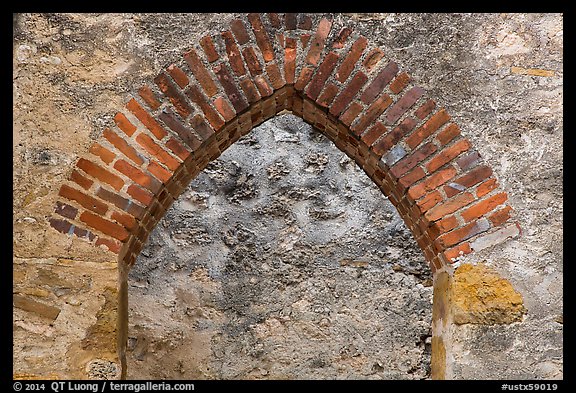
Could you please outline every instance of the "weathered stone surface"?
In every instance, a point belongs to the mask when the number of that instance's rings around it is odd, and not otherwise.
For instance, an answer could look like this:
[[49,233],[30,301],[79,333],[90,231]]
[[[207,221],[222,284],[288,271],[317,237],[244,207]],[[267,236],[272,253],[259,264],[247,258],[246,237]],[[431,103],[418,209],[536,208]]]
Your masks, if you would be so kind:
[[516,291],[508,280],[502,277],[493,269],[482,263],[476,265],[465,264],[458,267],[454,273],[451,288],[450,301],[455,324],[507,324],[521,321],[526,311],[521,294]]

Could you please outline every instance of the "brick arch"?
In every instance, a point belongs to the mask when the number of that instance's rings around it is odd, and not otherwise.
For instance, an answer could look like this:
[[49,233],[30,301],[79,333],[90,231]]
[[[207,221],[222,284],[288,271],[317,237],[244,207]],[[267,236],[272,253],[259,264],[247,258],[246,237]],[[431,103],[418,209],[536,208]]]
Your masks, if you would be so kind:
[[512,210],[492,171],[444,108],[439,108],[433,98],[379,48],[349,27],[335,28],[331,19],[299,14],[251,14],[230,21],[229,29],[201,38],[179,61],[164,68],[150,83],[140,87],[114,117],[114,122],[76,163],[67,181],[60,188],[54,214],[48,221],[56,231],[83,238],[98,247],[104,247],[119,255],[120,269],[128,269],[133,265],[149,234],[171,204],[202,169],[242,136],[261,123],[283,111],[292,112],[322,132],[359,165],[396,207],[421,248],[433,272],[447,271],[458,257],[493,245],[520,234],[519,225],[510,222]]

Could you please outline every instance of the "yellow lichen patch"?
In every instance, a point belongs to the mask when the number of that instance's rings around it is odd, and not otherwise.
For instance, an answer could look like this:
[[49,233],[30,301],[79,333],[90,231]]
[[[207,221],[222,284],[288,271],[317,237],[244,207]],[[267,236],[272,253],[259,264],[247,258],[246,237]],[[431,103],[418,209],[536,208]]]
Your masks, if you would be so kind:
[[453,275],[451,298],[453,317],[456,324],[506,324],[521,321],[525,311],[522,296],[514,289],[509,281],[503,278],[495,271],[484,264],[466,264],[459,267]]
[[13,380],[57,380],[61,379],[60,377],[55,374],[40,375],[23,373],[17,373],[13,375]]

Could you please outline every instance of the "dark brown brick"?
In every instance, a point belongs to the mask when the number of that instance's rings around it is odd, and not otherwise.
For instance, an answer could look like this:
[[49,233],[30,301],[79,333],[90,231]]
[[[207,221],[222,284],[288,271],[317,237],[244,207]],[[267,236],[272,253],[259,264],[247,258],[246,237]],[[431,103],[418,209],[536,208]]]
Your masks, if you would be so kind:
[[285,16],[285,21],[286,29],[289,30],[295,30],[297,27],[297,15],[299,14],[293,13],[286,13]]
[[218,91],[217,86],[209,72],[200,58],[193,48],[184,54],[184,58],[193,74],[207,96],[210,97],[214,96]]
[[311,30],[312,28],[312,19],[307,15],[300,14],[300,20],[298,26],[299,29],[307,30]]
[[129,213],[137,218],[141,218],[145,214],[145,210],[140,206],[132,202],[132,201],[121,196],[102,187],[98,187],[98,189],[95,194],[102,199],[112,203],[117,207]]
[[364,85],[369,78],[362,72],[358,72],[351,80],[348,84],[342,91],[335,100],[329,111],[333,116],[339,116],[342,112],[354,98],[356,95]]
[[367,144],[365,145],[371,146],[375,141],[388,131],[386,127],[380,122],[378,122],[366,132],[362,135],[361,139]]
[[384,94],[380,97],[370,105],[363,116],[361,117],[359,121],[352,129],[357,135],[361,135],[388,107],[392,102],[391,98],[386,94]]
[[339,56],[333,52],[329,52],[326,56],[318,68],[314,76],[308,85],[306,89],[306,95],[310,98],[315,101],[318,97],[327,80],[330,76],[336,65],[338,61]]
[[282,74],[278,66],[274,61],[273,63],[271,63],[267,64],[266,69],[266,73],[270,81],[273,88],[277,90],[284,86],[285,84]]
[[367,45],[368,42],[366,38],[361,36],[353,43],[348,53],[344,59],[342,63],[338,69],[335,76],[338,81],[343,83],[349,76],[354,69],[357,62],[360,58]]
[[166,146],[178,157],[183,161],[184,161],[189,157],[190,153],[190,151],[188,150],[174,138],[170,138],[166,143]]
[[284,59],[284,64],[285,80],[287,84],[293,84],[295,80],[296,60],[297,48],[296,39],[287,37],[286,40],[286,45]]
[[229,63],[234,73],[238,76],[242,76],[246,74],[246,70],[244,67],[244,63],[241,56],[240,51],[237,45],[231,32],[229,31],[225,31],[220,34],[224,40],[226,51],[228,58]]
[[280,16],[276,13],[268,13],[268,18],[272,27],[276,28],[280,28],[281,24]]
[[262,54],[264,61],[267,62],[274,60],[274,51],[268,35],[261,21],[258,13],[250,13],[247,17],[252,27],[256,40],[256,42]]
[[339,116],[339,118],[342,122],[348,126],[352,125],[351,124],[361,111],[362,111],[363,107],[362,105],[356,102],[353,102],[350,106],[343,114]]
[[349,27],[345,27],[340,30],[332,45],[333,50],[334,49],[340,49],[344,47],[345,43],[352,32],[352,29]]
[[238,89],[237,85],[235,83],[233,78],[229,72],[227,67],[223,63],[213,67],[214,72],[217,76],[228,98],[238,114],[240,112],[248,107],[248,103]]
[[384,56],[384,53],[378,48],[374,48],[376,49],[371,50],[366,56],[363,62],[363,65],[367,71],[367,72],[371,72],[377,65]]
[[330,31],[332,25],[331,21],[323,17],[319,22],[317,30],[311,43],[310,48],[307,54],[306,59],[306,63],[317,66],[319,62],[321,54],[324,48],[326,41],[326,39]]
[[373,151],[378,155],[382,155],[389,151],[399,140],[413,130],[417,123],[417,121],[411,117],[407,117],[397,126],[388,134],[377,142],[373,147]]
[[311,35],[309,34],[302,34],[301,33],[300,38],[302,44],[302,48],[307,48],[308,43],[311,37]]
[[382,69],[364,91],[360,98],[362,102],[366,104],[370,104],[384,89],[393,78],[398,71],[398,65],[392,61],[387,66]]
[[243,45],[249,42],[250,41],[250,37],[242,20],[236,19],[231,21],[230,25],[231,29],[234,34],[239,45]]
[[219,55],[214,45],[212,38],[209,36],[204,36],[199,42],[206,56],[208,61],[211,63],[219,59]]
[[435,100],[429,99],[423,104],[414,112],[415,116],[422,120],[426,118],[434,109],[436,106]]
[[335,85],[333,83],[329,83],[324,90],[320,95],[316,101],[319,105],[325,108],[329,107],[336,95],[339,91],[339,88]]
[[104,214],[108,211],[108,206],[104,203],[76,189],[65,184],[61,186],[58,196],[59,195],[67,199],[75,201],[86,209],[93,211],[99,214]]
[[460,168],[464,171],[468,170],[470,168],[478,162],[481,157],[479,153],[475,150],[474,150],[469,153],[463,156],[457,160],[457,163]]
[[409,109],[413,106],[424,93],[424,89],[417,87],[413,87],[396,102],[387,112],[385,117],[387,125],[392,125]]
[[69,221],[61,219],[55,218],[50,218],[49,220],[50,226],[51,226],[58,231],[65,234],[69,234],[70,231],[73,226]]
[[202,92],[195,86],[191,85],[185,92],[192,102],[196,103],[200,107],[204,114],[206,118],[213,128],[217,131],[224,125],[224,121],[220,117],[217,111],[210,106]]
[[259,60],[253,47],[247,47],[242,50],[243,57],[248,67],[250,74],[254,77],[258,75],[262,74],[263,70]]
[[75,169],[73,169],[71,175],[71,180],[82,187],[83,189],[88,190],[91,186],[93,183],[93,181],[87,178],[81,174]]
[[156,138],[160,140],[167,135],[167,133],[150,114],[146,111],[139,105],[135,99],[131,99],[126,105],[126,106],[138,119],[145,127],[149,129]]
[[144,86],[139,89],[139,95],[150,108],[150,109],[155,110],[159,108],[161,104],[152,91],[148,86]]
[[245,78],[240,80],[240,86],[242,89],[249,103],[253,103],[259,100],[261,97],[256,87],[252,81],[248,78]]
[[176,116],[172,111],[167,108],[158,117],[171,129],[177,133],[184,143],[188,146],[194,151],[201,145],[201,142],[194,134],[190,129],[183,125],[182,121],[176,117]]
[[74,219],[75,219],[78,212],[78,209],[74,207],[64,203],[57,201],[56,203],[55,212],[60,215],[67,218]]
[[437,151],[437,147],[432,143],[427,143],[417,150],[412,152],[408,155],[403,158],[393,165],[390,169],[391,174],[397,177],[399,177],[413,168],[425,159]]
[[214,131],[204,120],[202,116],[196,114],[190,121],[191,125],[199,136],[204,141],[211,137],[214,133]]

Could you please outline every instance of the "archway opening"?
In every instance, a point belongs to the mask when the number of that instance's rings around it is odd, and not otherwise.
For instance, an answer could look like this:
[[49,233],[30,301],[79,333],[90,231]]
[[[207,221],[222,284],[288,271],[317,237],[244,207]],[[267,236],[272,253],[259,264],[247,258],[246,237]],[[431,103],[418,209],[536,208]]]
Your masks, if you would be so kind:
[[127,379],[426,379],[430,377],[432,276],[421,250],[395,208],[359,167],[320,132],[293,115],[283,114],[268,120],[237,141],[195,178],[156,226],[128,276],[129,314],[127,349]]

